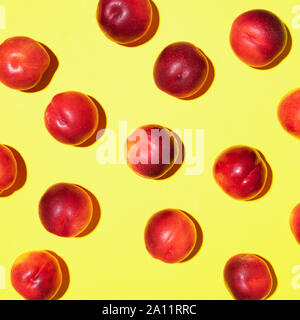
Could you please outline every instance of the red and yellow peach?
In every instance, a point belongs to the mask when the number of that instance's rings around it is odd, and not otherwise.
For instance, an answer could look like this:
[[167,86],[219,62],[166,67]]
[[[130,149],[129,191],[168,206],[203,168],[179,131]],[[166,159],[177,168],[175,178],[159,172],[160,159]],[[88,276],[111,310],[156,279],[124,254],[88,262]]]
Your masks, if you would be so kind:
[[61,286],[62,282],[62,272],[59,263],[55,257],[47,251],[31,251],[22,254],[16,259],[11,269],[11,282],[15,290],[27,300],[48,300],[53,299]]
[[59,183],[49,187],[40,200],[39,205],[39,216],[42,223],[46,230],[59,236],[66,237],[74,237],[80,234],[89,224],[91,220],[93,212],[93,207],[92,202],[87,192],[80,187],[76,185],[68,183]]
[[287,43],[288,36],[286,28],[284,24],[276,15],[269,11],[265,10],[251,10],[242,14],[236,18],[232,25],[230,35],[230,43],[233,50],[239,59],[245,63],[253,67],[264,67],[270,65],[283,51]]
[[144,234],[145,243],[147,251],[155,258],[167,263],[177,263],[187,258],[192,251],[197,241],[197,233],[195,225],[192,221],[183,211],[176,209],[165,209],[154,214],[149,220],[146,226]]

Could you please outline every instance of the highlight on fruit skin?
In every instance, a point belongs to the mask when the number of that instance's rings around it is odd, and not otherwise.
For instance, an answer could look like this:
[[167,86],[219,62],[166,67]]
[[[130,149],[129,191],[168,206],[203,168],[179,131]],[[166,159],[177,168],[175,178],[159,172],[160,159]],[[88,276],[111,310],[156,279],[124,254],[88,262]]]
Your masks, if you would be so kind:
[[11,269],[11,281],[12,285],[17,292],[27,300],[49,300],[53,299],[60,288],[62,284],[62,271],[58,260],[52,254],[45,250],[40,251],[36,250],[35,251],[31,251],[21,254],[15,261]]

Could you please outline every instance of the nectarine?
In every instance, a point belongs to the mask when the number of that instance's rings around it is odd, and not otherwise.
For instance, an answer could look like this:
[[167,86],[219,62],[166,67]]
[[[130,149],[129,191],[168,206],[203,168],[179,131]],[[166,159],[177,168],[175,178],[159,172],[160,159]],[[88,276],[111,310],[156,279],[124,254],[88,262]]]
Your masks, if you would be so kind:
[[74,237],[81,233],[88,225],[92,217],[93,209],[92,202],[87,192],[80,187],[76,185],[68,183],[59,183],[49,187],[40,200],[39,205],[39,216],[42,223],[46,230],[54,234],[64,237]]
[[224,280],[227,287],[235,299],[240,300],[260,300],[266,298],[270,293],[272,288],[273,282],[272,276],[269,268],[266,262],[258,256],[254,254],[238,254],[229,259],[226,264],[224,270]]
[[135,172],[141,176],[148,178],[156,179],[167,173],[172,167],[176,159],[178,148],[177,142],[170,130],[159,125],[145,125],[137,129],[128,136],[126,144],[127,150],[126,154],[128,166]]
[[278,110],[278,117],[279,121],[282,126],[288,133],[297,138],[300,138],[300,89],[297,89],[283,97],[279,105]]
[[149,0],[100,0],[97,9],[97,20],[101,29],[107,37],[120,44],[128,44],[137,41],[145,35],[150,27],[152,19],[152,8]]
[[297,242],[300,244],[300,202],[297,206],[296,205],[290,214],[289,221],[289,222],[291,230]]
[[264,67],[268,65],[273,61],[281,54],[285,47],[287,42],[287,31],[284,24],[276,15],[269,11],[265,10],[251,10],[242,14],[236,18],[232,25],[230,35],[230,43],[233,50],[239,59],[245,63],[253,67]]
[[69,91],[55,95],[46,109],[44,116],[45,125],[49,133],[57,140],[65,144],[76,145],[80,145],[91,137],[95,132],[97,128],[99,119],[98,110],[96,106],[89,96],[79,92],[73,91]]
[[222,152],[217,158],[213,167],[213,173],[215,180],[225,193],[236,199],[243,200],[248,200],[252,199],[262,191],[267,178],[267,167],[265,162],[257,150],[247,146],[233,146]]
[[160,54],[155,62],[153,73],[155,83],[159,89],[169,94],[178,98],[186,98],[191,96],[199,91],[207,79],[209,66],[207,58],[202,52],[202,51],[192,44],[187,42],[177,42],[167,46]]
[[197,233],[195,225],[192,221],[183,211],[176,209],[165,209],[154,214],[149,220],[145,229],[144,236],[146,248],[153,257],[167,263],[175,263],[184,260],[192,252],[197,240]]
[[19,90],[27,90],[36,86],[41,79],[44,73],[48,68],[50,64],[50,58],[47,52],[41,44],[31,38],[18,36],[7,39],[0,45],[0,81],[5,85],[11,88]]
[[21,254],[15,261],[11,269],[11,281],[15,290],[27,300],[49,300],[53,298],[59,289],[62,283],[62,272],[59,263],[55,257],[47,251],[32,251]]
[[4,145],[0,145],[0,193],[10,188],[15,183],[17,176],[17,163],[15,158],[12,152],[9,148]]

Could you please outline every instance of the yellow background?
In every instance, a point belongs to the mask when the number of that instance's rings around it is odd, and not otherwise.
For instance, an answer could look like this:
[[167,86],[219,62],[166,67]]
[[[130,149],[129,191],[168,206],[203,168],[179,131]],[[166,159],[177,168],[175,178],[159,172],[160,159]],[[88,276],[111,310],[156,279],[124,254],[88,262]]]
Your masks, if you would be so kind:
[[[2,41],[11,36],[24,35],[46,44],[59,59],[59,67],[48,87],[41,91],[33,93],[19,92],[1,85],[0,133],[1,143],[9,145],[19,151],[26,163],[28,173],[25,185],[9,197],[0,198],[0,264],[6,268],[6,290],[0,290],[0,299],[22,299],[11,286],[9,275],[11,266],[18,255],[29,250],[46,249],[54,251],[66,261],[70,274],[69,288],[62,299],[232,299],[223,282],[223,267],[229,258],[238,253],[249,252],[261,255],[272,264],[278,279],[277,289],[270,299],[298,299],[300,292],[292,287],[292,268],[300,263],[300,249],[289,229],[288,220],[290,211],[300,200],[300,142],[283,131],[277,119],[276,112],[279,101],[286,93],[299,86],[300,54],[300,30],[292,27],[294,1],[264,0],[241,1],[155,0],[160,16],[160,24],[155,36],[146,44],[132,48],[119,45],[107,39],[98,27],[95,16],[98,0],[54,0],[40,1],[1,0],[0,4],[6,8],[6,29],[0,31]],[[152,181],[137,176],[125,165],[100,165],[96,160],[96,154],[104,138],[86,148],[63,145],[52,138],[44,128],[43,115],[46,107],[54,95],[67,90],[76,90],[91,95],[101,103],[107,115],[107,127],[118,132],[119,120],[127,120],[129,132],[140,125],[155,123],[171,128],[188,129],[205,129],[205,166],[202,175],[185,175],[186,163],[171,179]],[[269,9],[279,16],[289,28],[293,42],[290,54],[275,68],[268,70],[258,70],[248,67],[236,58],[230,47],[228,38],[232,22],[242,12],[255,8]],[[153,82],[152,68],[158,54],[168,44],[180,40],[193,42],[209,57],[215,67],[215,78],[211,87],[203,96],[191,101],[179,100],[158,90]],[[48,233],[40,223],[38,215],[38,201],[48,187],[57,182],[69,182],[79,184],[91,191],[99,201],[102,213],[100,222],[94,231],[85,237],[66,239]],[[215,183],[212,176],[212,166],[216,156],[224,149],[237,143],[252,146],[262,151],[273,169],[273,183],[269,192],[261,199],[249,203],[230,199]],[[195,217],[203,230],[204,240],[201,249],[193,259],[185,263],[170,265],[152,258],[144,248],[143,233],[148,218],[157,211],[169,207],[183,209]]]

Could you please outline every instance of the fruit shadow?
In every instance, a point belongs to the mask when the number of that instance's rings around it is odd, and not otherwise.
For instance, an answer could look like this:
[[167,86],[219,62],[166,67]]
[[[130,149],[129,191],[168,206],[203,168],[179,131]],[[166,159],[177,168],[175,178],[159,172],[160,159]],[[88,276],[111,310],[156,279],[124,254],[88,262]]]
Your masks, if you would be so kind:
[[95,230],[95,229],[98,225],[101,217],[101,209],[99,203],[97,199],[94,195],[93,193],[81,186],[78,186],[81,188],[88,194],[92,202],[92,217],[90,222],[86,228],[79,234],[75,237],[78,238],[80,238],[88,235]]
[[162,176],[154,180],[163,180],[167,179],[171,177],[179,170],[183,163],[185,158],[185,147],[180,137],[174,132],[170,129],[168,129],[175,140],[178,146],[178,154],[174,163],[172,167]]
[[59,256],[54,252],[49,250],[45,250],[49,253],[54,256],[57,260],[59,264],[62,274],[62,283],[58,291],[55,295],[51,300],[57,300],[59,299],[65,294],[69,287],[70,281],[70,275],[68,267],[65,261]]
[[41,79],[38,84],[34,87],[30,89],[26,90],[23,90],[23,92],[31,93],[38,92],[44,89],[48,86],[52,79],[59,65],[59,63],[58,59],[54,53],[45,44],[41,43],[39,43],[47,52],[50,58],[50,62],[49,66],[43,75]]
[[185,98],[181,98],[181,100],[187,100],[185,101],[197,99],[198,98],[206,93],[212,85],[213,82],[215,78],[215,69],[210,59],[198,48],[206,58],[208,63],[208,74],[206,79],[204,83],[198,91],[191,96]]
[[186,258],[179,262],[182,263],[186,262],[188,261],[195,257],[196,255],[199,251],[202,246],[203,242],[203,234],[202,229],[198,222],[193,216],[186,212],[182,210],[181,211],[190,218],[194,225],[196,229],[196,242],[194,247],[191,252]]
[[98,111],[99,119],[97,129],[96,129],[94,134],[87,140],[81,144],[79,145],[76,146],[78,147],[86,147],[90,146],[96,142],[96,141],[102,137],[105,131],[107,124],[107,119],[106,114],[103,108],[99,102],[94,98],[91,96],[88,97],[93,101],[93,102],[96,106]]
[[15,192],[23,187],[26,182],[27,178],[27,168],[24,160],[19,152],[10,146],[4,145],[12,152],[15,159],[17,163],[17,175],[15,183],[8,189],[0,193],[0,197],[6,197],[11,195]]
[[254,69],[263,70],[268,70],[273,68],[280,64],[289,54],[291,50],[292,46],[292,39],[291,34],[286,24],[285,26],[287,33],[287,41],[285,46],[283,50],[278,57],[274,59],[271,63],[263,67],[253,67]]
[[136,47],[144,44],[151,40],[153,38],[157,31],[160,23],[160,16],[157,7],[154,2],[150,0],[150,2],[152,9],[152,21],[150,26],[148,30],[144,36],[136,41],[128,44],[123,44],[124,46],[129,47]]
[[271,167],[267,161],[264,155],[258,150],[255,150],[258,152],[265,164],[267,169],[267,176],[265,184],[262,190],[258,195],[253,198],[248,200],[249,201],[253,201],[261,198],[266,195],[269,191],[272,185],[273,181],[273,173]]
[[278,284],[277,276],[276,275],[274,269],[269,261],[262,257],[258,255],[255,255],[258,257],[262,259],[267,265],[270,271],[272,280],[272,287],[270,292],[266,298],[264,299],[268,299],[271,296],[273,295],[277,288]]

